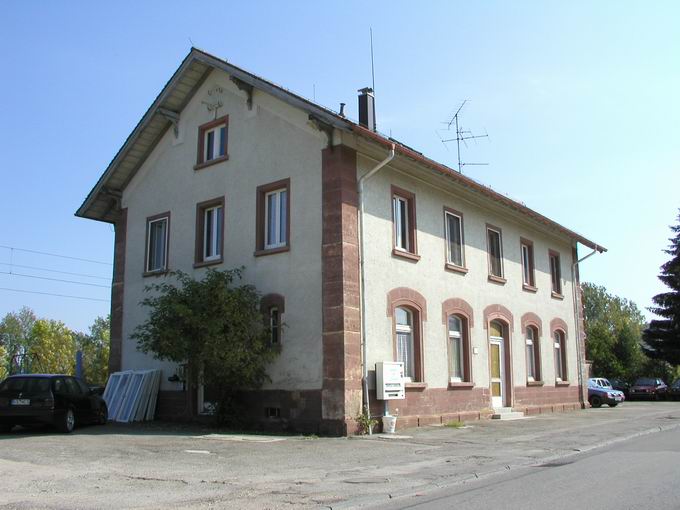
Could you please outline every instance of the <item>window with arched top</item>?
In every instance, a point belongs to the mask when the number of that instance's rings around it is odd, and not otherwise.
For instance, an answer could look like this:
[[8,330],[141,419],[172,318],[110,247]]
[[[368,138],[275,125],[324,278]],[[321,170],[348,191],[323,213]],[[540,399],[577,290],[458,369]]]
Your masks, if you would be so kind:
[[556,381],[566,381],[567,379],[566,351],[565,346],[565,335],[563,331],[559,330],[555,330],[553,334],[555,358],[555,373]]
[[471,382],[469,352],[469,340],[468,321],[463,315],[453,314],[448,316],[447,324],[448,338],[448,362],[450,378],[450,382]]
[[404,374],[407,381],[414,381],[416,378],[416,351],[414,313],[406,307],[396,307],[394,313],[395,323],[396,361],[404,363]]
[[263,317],[265,326],[269,329],[270,343],[274,346],[280,346],[282,342],[282,338],[284,325],[283,320],[283,315],[285,311],[285,298],[279,294],[268,294],[262,297],[260,305],[261,312]]
[[535,326],[526,326],[526,336],[525,340],[526,344],[526,356],[527,380],[531,382],[541,380],[540,359],[540,350],[538,330]]

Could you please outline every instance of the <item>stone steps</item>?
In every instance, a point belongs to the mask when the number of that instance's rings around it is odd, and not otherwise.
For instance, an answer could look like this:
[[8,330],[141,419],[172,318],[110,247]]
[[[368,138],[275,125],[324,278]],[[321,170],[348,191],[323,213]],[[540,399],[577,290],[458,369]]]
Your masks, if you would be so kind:
[[511,407],[503,407],[501,408],[494,408],[494,413],[491,417],[491,419],[504,420],[513,420],[524,419],[525,417],[524,413],[520,412],[513,411]]

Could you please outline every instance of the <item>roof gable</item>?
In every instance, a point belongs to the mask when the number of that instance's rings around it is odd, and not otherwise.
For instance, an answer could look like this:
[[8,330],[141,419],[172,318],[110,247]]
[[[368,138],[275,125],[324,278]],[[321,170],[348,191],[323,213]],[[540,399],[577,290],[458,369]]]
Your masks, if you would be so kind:
[[552,228],[571,239],[600,252],[607,249],[568,229],[520,203],[507,197],[444,165],[428,158],[407,146],[363,127],[334,112],[265,79],[196,48],[192,48],[188,54],[131,133],[76,213],[77,216],[108,222],[115,222],[118,214],[117,209],[124,189],[137,172],[166,131],[171,128],[183,109],[195,94],[213,69],[219,69],[227,73],[239,88],[251,95],[254,88],[268,93],[294,107],[302,109],[321,127],[330,129],[337,128],[354,134],[384,147],[394,147],[397,154],[415,161],[425,168],[438,172],[485,197],[517,211],[542,225]]

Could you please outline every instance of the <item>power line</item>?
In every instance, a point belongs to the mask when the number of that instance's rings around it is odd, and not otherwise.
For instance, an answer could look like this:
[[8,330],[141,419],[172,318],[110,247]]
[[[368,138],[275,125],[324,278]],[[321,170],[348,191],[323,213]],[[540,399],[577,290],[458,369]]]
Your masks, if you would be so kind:
[[111,301],[108,299],[103,299],[93,298],[78,296],[50,293],[34,291],[6,288],[0,287],[0,290],[23,293],[43,295],[49,296],[69,298],[85,300],[94,301],[107,302]]
[[16,276],[52,281],[66,283],[76,284],[95,287],[105,288],[109,289],[111,287],[109,286],[91,283],[60,279],[45,277],[34,275],[29,275],[25,274],[2,271],[0,271],[0,274],[4,274],[12,276]]
[[0,245],[0,248],[24,252],[37,254],[56,257],[67,259],[80,261],[104,265],[111,266],[114,264],[105,262],[82,258],[51,253],[33,250],[25,249],[2,245]]
[[110,281],[112,277],[105,277],[81,273],[69,272],[51,269],[34,266],[24,265],[9,263],[0,262],[0,265],[12,267],[23,268],[62,274],[92,278]]

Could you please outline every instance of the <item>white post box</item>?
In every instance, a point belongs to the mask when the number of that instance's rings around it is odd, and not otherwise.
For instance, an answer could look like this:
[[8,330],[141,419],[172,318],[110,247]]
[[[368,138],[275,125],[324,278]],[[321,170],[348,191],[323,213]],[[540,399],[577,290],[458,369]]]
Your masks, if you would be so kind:
[[404,366],[404,362],[376,362],[376,373],[377,399],[382,400],[405,399]]

